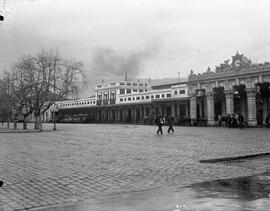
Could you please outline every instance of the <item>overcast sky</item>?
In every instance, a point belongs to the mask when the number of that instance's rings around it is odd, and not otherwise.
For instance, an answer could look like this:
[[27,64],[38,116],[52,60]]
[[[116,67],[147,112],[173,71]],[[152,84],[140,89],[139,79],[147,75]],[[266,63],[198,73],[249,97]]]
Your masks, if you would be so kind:
[[205,71],[209,65],[212,69],[217,65],[235,54],[237,50],[244,54],[254,62],[270,61],[270,0],[226,0],[221,1],[215,0],[6,0],[8,6],[3,10],[4,0],[0,0],[2,9],[5,13],[5,21],[0,24],[0,68],[3,69],[16,60],[24,53],[34,54],[38,49],[47,48],[45,49],[56,48],[62,56],[73,57],[84,62],[86,70],[91,78],[102,78],[109,79],[114,76],[123,75],[126,70],[131,77],[144,78],[154,78],[177,77],[179,71],[182,77],[187,77],[191,69],[196,73]]

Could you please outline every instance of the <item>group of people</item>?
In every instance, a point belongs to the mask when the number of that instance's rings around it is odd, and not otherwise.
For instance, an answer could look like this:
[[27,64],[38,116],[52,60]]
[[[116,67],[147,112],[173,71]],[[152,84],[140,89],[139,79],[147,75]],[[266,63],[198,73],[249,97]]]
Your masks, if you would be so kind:
[[169,134],[172,130],[172,133],[174,133],[173,125],[175,124],[175,119],[172,114],[168,115],[168,117],[166,118],[160,114],[158,114],[155,120],[155,122],[158,127],[158,129],[156,133],[159,135],[163,135],[163,132],[162,127],[165,123],[166,121],[168,125],[168,129],[167,131]]
[[222,126],[222,122],[223,120],[226,121],[226,125],[230,128],[244,128],[244,119],[243,115],[235,113],[231,114],[227,114],[227,115],[224,120],[221,115],[218,115],[218,123],[219,127]]

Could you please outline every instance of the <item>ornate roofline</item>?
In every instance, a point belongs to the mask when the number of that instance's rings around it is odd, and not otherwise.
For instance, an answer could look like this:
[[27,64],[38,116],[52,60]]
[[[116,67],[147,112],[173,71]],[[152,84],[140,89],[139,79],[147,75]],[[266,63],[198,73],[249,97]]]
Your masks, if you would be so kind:
[[194,74],[195,73],[191,70],[189,77],[188,76],[189,81],[208,80],[206,79],[220,78],[233,76],[256,72],[259,70],[260,71],[270,70],[270,63],[268,62],[257,64],[253,64],[250,59],[247,59],[243,54],[239,54],[237,50],[235,56],[232,56],[232,61],[233,62],[229,63],[230,59],[226,60],[218,66],[216,66],[215,71],[212,71],[210,67],[208,67],[206,72],[202,73]]

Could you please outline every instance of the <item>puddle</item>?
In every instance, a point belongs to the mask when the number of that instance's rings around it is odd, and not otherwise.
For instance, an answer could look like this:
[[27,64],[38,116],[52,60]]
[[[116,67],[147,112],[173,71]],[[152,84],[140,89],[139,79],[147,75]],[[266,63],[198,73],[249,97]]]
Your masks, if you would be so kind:
[[270,211],[270,173],[267,172],[262,174],[246,177],[218,180],[200,183],[199,183],[173,191],[166,189],[162,189],[124,194],[116,195],[98,200],[85,202],[67,206],[61,206],[52,208],[40,209],[44,211],[62,211],[66,210],[89,211],[136,211],[249,211],[253,210],[260,211]]

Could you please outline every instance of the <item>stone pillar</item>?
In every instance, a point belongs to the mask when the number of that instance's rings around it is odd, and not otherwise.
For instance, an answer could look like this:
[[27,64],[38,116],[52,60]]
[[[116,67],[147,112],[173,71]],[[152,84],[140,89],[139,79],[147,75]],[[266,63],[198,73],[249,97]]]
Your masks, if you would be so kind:
[[215,114],[214,107],[214,96],[212,92],[208,92],[210,93],[206,93],[207,109],[207,124],[210,125],[215,125],[214,114]]
[[225,98],[221,100],[222,114],[222,115],[226,115],[226,102]]
[[226,114],[230,114],[234,113],[234,107],[233,92],[231,91],[227,91],[229,92],[225,92],[226,106]]
[[196,97],[195,95],[191,95],[190,98],[190,118],[192,119],[196,119],[197,117],[197,102]]
[[175,110],[175,102],[171,102],[171,112],[172,116],[176,117]]
[[248,125],[251,126],[255,126],[257,125],[256,112],[256,94],[255,89],[251,88],[247,88],[249,89],[246,89],[247,95],[247,101],[248,117]]
[[175,117],[177,118],[180,112],[179,111],[179,105],[176,101],[175,106]]

